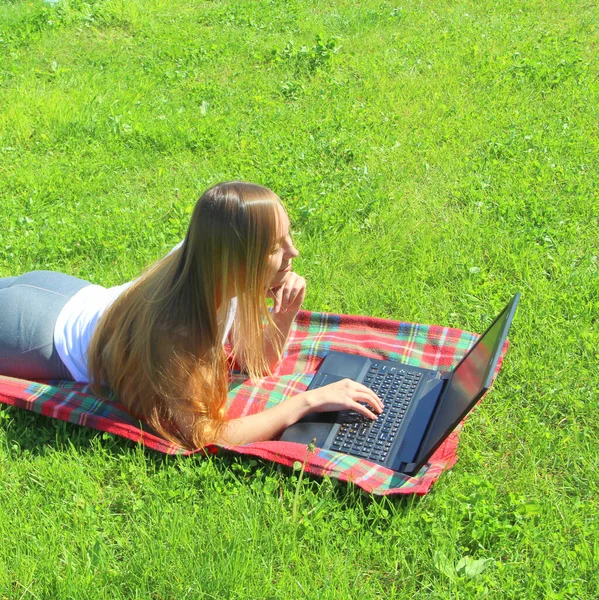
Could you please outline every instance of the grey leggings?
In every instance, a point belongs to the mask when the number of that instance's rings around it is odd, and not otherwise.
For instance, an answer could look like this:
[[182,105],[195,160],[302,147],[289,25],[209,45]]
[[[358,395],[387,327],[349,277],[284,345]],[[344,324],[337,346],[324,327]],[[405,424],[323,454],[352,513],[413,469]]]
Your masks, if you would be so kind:
[[82,288],[90,284],[86,281],[61,273],[49,271],[34,271],[16,277],[0,278],[0,374],[25,379],[74,379],[58,355],[54,343],[54,329],[59,313],[69,299]]

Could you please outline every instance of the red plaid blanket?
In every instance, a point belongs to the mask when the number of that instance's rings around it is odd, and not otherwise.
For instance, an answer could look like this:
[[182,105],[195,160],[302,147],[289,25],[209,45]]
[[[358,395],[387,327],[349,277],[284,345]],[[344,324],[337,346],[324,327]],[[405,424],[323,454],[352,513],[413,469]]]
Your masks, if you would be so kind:
[[[452,328],[399,322],[375,318],[300,311],[296,320],[284,357],[273,376],[260,380],[255,386],[241,374],[233,373],[229,389],[229,416],[233,418],[263,410],[306,388],[324,356],[332,349],[373,357],[396,360],[420,367],[447,370],[456,364],[478,337],[474,334]],[[99,397],[90,394],[88,386],[67,381],[40,383],[0,376],[0,402],[27,409],[51,417],[109,432],[139,442],[155,450],[170,454],[183,454],[188,452],[142,428],[140,423],[125,412],[120,404],[109,396]],[[455,463],[460,424],[415,477],[399,475],[374,463],[329,450],[318,449],[307,456],[306,471],[322,476],[329,476],[352,482],[369,492],[376,494],[426,494],[439,475]],[[307,452],[306,446],[288,442],[270,441],[224,448],[237,453],[259,457],[290,466],[296,461],[304,462]]]

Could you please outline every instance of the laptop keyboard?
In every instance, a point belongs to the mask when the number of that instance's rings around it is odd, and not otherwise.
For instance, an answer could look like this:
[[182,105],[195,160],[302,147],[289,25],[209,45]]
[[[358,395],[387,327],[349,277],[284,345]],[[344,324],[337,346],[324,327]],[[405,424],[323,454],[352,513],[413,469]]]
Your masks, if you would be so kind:
[[383,362],[374,362],[370,368],[364,379],[363,384],[373,390],[384,403],[384,409],[375,422],[353,411],[342,411],[343,422],[331,445],[330,449],[379,462],[383,462],[388,458],[389,452],[397,436],[399,429],[421,377],[421,373],[406,371]]

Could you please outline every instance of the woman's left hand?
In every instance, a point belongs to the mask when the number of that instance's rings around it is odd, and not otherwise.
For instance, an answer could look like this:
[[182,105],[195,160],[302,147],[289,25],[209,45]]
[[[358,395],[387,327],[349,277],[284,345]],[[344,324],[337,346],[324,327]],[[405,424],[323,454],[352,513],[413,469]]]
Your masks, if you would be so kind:
[[274,300],[274,305],[273,312],[276,314],[291,313],[295,315],[300,309],[305,297],[306,285],[306,281],[302,276],[290,271],[277,286],[269,289],[267,296]]

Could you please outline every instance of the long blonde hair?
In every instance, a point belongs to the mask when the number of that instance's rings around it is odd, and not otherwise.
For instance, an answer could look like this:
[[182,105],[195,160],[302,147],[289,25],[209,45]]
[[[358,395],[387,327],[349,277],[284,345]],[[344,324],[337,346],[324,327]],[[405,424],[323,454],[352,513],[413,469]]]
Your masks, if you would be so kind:
[[196,203],[183,245],[169,256],[155,264],[118,298],[102,316],[92,338],[88,355],[89,372],[93,391],[100,393],[100,384],[109,386],[132,415],[148,424],[164,437],[187,448],[196,448],[219,439],[225,422],[226,398],[228,379],[227,358],[223,346],[229,299],[234,295],[237,299],[236,325],[232,354],[254,379],[270,373],[265,351],[264,324],[273,322],[267,309],[265,294],[270,278],[268,259],[276,245],[278,236],[277,206],[281,201],[270,189],[255,184],[235,181],[215,185],[206,191]]

